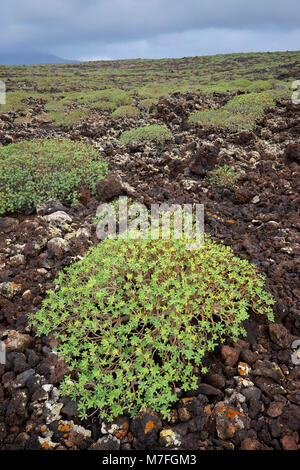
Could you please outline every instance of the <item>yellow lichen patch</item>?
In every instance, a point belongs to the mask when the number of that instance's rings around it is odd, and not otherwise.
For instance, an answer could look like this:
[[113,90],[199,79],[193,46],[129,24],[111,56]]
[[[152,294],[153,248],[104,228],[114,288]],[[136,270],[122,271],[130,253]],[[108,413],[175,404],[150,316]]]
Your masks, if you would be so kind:
[[226,222],[232,224],[234,224],[236,222],[232,219],[227,219]]
[[209,416],[210,416],[212,412],[211,413],[211,409],[209,405],[207,405],[204,409],[205,413]]
[[70,426],[66,424],[67,425],[59,424],[58,426],[58,430],[62,432],[69,432],[70,430]]
[[152,420],[148,420],[146,424],[144,433],[146,434],[151,431],[154,427],[154,422]]

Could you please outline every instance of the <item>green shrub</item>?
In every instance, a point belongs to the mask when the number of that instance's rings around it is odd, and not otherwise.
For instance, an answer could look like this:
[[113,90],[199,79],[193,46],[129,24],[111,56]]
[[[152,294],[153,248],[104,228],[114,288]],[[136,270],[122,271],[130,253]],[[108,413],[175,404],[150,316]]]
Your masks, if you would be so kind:
[[69,105],[73,103],[70,101],[66,101],[62,99],[59,100],[53,100],[46,103],[44,107],[46,111],[55,112],[55,111],[66,110],[68,106]]
[[274,105],[274,99],[266,92],[257,93],[253,92],[253,93],[244,94],[236,96],[232,99],[225,105],[224,109],[232,113],[254,113],[258,115],[263,113],[267,108]]
[[82,93],[77,95],[74,95],[74,99],[80,104],[85,104],[95,109],[99,110],[103,110],[112,111],[121,106],[131,105],[133,100],[132,97],[122,90],[111,88],[113,89],[108,89]]
[[161,85],[157,85],[155,86],[146,86],[141,88],[137,90],[138,93],[141,98],[147,98],[152,99],[157,98],[168,95],[170,91],[168,87]]
[[149,111],[152,106],[157,104],[158,102],[158,100],[157,99],[147,98],[148,99],[144,99],[139,102],[138,107],[143,110],[145,109],[145,110]]
[[128,105],[124,106],[121,106],[116,109],[112,114],[112,117],[116,118],[121,117],[134,117],[139,115],[139,111],[136,107]]
[[255,114],[239,113],[232,113],[227,110],[222,108],[216,110],[212,109],[201,111],[197,111],[191,114],[188,119],[188,123],[199,123],[203,125],[212,125],[225,127],[232,131],[244,129],[250,129],[254,127],[255,123]]
[[216,185],[220,186],[229,187],[233,186],[236,182],[239,179],[240,175],[236,170],[228,165],[224,165],[213,170],[208,173],[207,178],[210,184],[212,185]]
[[212,124],[225,127],[232,131],[246,129],[253,129],[256,124],[256,120],[262,117],[266,109],[275,105],[275,100],[271,90],[259,93],[249,93],[236,96],[232,99],[223,107],[215,110],[213,109],[195,112],[190,115],[188,119],[188,123],[199,123],[208,125]]
[[270,294],[264,290],[265,279],[251,264],[234,256],[231,249],[206,237],[203,248],[191,251],[186,249],[186,239],[176,239],[164,240],[107,238],[87,253],[85,257],[61,273],[55,282],[56,289],[49,291],[41,309],[30,316],[30,323],[35,327],[37,336],[53,334],[57,342],[56,351],[67,363],[71,373],[66,376],[61,386],[61,392],[78,402],[82,418],[87,417],[88,410],[99,409],[101,417],[110,420],[126,411],[133,415],[144,405],[167,416],[171,406],[176,400],[175,387],[179,386],[185,391],[197,388],[197,377],[193,371],[194,365],[202,367],[203,374],[208,371],[200,365],[206,352],[211,351],[228,337],[235,341],[241,335],[246,334],[241,322],[249,317],[249,311],[268,315],[269,321],[274,320],[271,305],[275,302]]
[[6,95],[6,104],[1,104],[0,107],[0,113],[6,113],[10,111],[14,112],[25,111],[27,110],[27,106],[23,102],[24,99],[28,97],[29,96],[25,92],[21,92],[17,91],[19,92],[7,92]]
[[83,119],[88,117],[88,114],[86,110],[79,108],[78,108],[68,112],[66,110],[60,109],[56,111],[53,111],[48,114],[48,117],[52,120],[58,125],[62,125],[71,126],[78,123]]
[[0,214],[21,209],[34,207],[50,198],[55,198],[71,202],[77,201],[79,184],[86,184],[94,193],[96,183],[107,171],[107,164],[92,146],[68,140],[43,140],[35,139],[31,141],[25,141],[0,148]]
[[126,145],[133,142],[150,142],[152,141],[158,143],[162,143],[168,140],[172,140],[172,134],[169,129],[164,126],[154,124],[147,126],[141,127],[123,132],[120,138],[121,145]]

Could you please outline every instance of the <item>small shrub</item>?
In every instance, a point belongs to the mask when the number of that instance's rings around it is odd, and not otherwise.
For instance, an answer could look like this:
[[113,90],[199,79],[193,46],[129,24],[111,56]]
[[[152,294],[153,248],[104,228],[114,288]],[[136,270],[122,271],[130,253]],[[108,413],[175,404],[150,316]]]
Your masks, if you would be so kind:
[[79,108],[68,112],[66,110],[60,109],[56,111],[53,111],[48,114],[48,117],[58,125],[72,126],[73,125],[78,123],[83,119],[88,117],[88,114],[86,110]]
[[170,90],[166,87],[162,85],[158,85],[154,86],[149,86],[143,87],[137,90],[138,93],[141,98],[147,98],[152,99],[161,97],[166,96],[168,95]]
[[24,92],[7,92],[6,95],[6,104],[1,104],[0,107],[0,113],[6,113],[11,111],[14,112],[26,111],[27,110],[27,106],[23,102],[24,99],[28,97],[28,96],[29,95]]
[[168,140],[172,140],[172,134],[169,129],[164,126],[154,124],[147,126],[141,127],[123,132],[120,138],[121,145],[126,145],[133,142],[151,142],[162,143]]
[[82,143],[68,140],[44,140],[37,139],[30,141],[25,141],[0,148],[0,214],[25,208],[31,208],[51,198],[55,198],[76,203],[78,195],[78,186],[84,183],[94,192],[97,181],[102,178],[107,171],[107,164],[93,147]]
[[139,102],[138,107],[143,110],[150,111],[150,108],[158,103],[158,101],[157,99],[147,98],[148,99],[144,99]]
[[107,89],[89,92],[82,93],[77,96],[74,96],[74,100],[75,98],[79,104],[85,104],[97,110],[108,111],[112,111],[121,106],[131,105],[133,100],[132,97],[122,90],[120,89],[115,89]]
[[219,186],[230,187],[234,185],[241,175],[233,168],[227,165],[225,165],[220,167],[209,172],[207,178],[210,184]]
[[116,109],[112,114],[112,117],[116,118],[123,117],[135,117],[139,115],[139,111],[136,107],[128,105],[126,106],[121,106]]
[[266,315],[272,322],[273,316],[271,306],[274,302],[272,296],[264,290],[265,278],[249,263],[234,256],[230,248],[212,241],[207,236],[201,249],[190,251],[186,249],[186,239],[163,240],[107,238],[87,253],[85,257],[61,273],[55,282],[56,289],[49,291],[41,309],[30,316],[30,323],[35,327],[37,336],[53,334],[57,342],[56,351],[67,363],[72,375],[67,375],[61,385],[62,394],[69,396],[78,403],[81,416],[86,418],[88,410],[99,409],[101,417],[110,420],[126,411],[133,415],[144,405],[167,416],[173,403],[177,400],[175,387],[179,386],[185,391],[197,388],[197,377],[192,370],[195,365],[202,367],[202,373],[207,371],[201,365],[205,352],[211,351],[228,337],[236,341],[240,335],[246,334],[241,322],[249,317],[249,311]]

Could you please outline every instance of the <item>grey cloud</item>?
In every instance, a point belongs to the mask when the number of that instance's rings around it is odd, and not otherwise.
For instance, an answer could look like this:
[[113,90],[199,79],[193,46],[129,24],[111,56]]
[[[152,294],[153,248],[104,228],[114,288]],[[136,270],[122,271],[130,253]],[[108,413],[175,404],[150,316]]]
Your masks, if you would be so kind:
[[[143,54],[135,54],[134,45],[144,54],[154,57],[161,50],[167,56],[175,53],[171,38],[177,35],[188,47],[178,43],[178,50],[184,50],[191,48],[191,53],[187,50],[184,55],[199,55],[190,38],[205,39],[205,34],[210,34],[210,41],[205,41],[206,51],[200,44],[201,54],[212,50],[218,52],[225,48],[239,46],[238,41],[242,38],[245,46],[254,44],[261,49],[269,49],[272,35],[277,43],[276,37],[281,36],[286,44],[291,42],[286,37],[300,26],[300,10],[298,0],[287,0],[283,2],[274,2],[274,0],[212,0],[203,2],[198,0],[102,0],[54,0],[50,1],[27,0],[11,0],[1,7],[0,29],[1,27],[0,52],[19,50],[41,50],[74,58],[88,55],[115,56],[118,48],[121,54],[117,57],[125,57],[130,52],[132,58]],[[266,42],[259,45],[253,36],[255,34]],[[240,43],[241,51],[244,44]]]

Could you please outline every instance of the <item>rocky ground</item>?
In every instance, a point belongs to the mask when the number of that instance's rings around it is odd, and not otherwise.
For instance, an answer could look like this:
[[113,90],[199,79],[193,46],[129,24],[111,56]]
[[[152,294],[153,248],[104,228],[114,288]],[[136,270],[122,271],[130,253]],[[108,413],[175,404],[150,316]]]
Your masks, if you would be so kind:
[[[300,362],[291,346],[300,336],[299,302],[300,294],[298,279],[300,236],[299,198],[300,172],[300,108],[288,101],[282,101],[264,117],[255,130],[229,133],[215,127],[187,126],[187,116],[193,110],[222,106],[231,95],[215,94],[209,98],[191,93],[176,94],[160,99],[156,114],[142,118],[113,120],[105,116],[92,115],[89,120],[74,128],[57,127],[45,120],[35,119],[43,110],[43,102],[32,101],[31,121],[16,125],[13,113],[0,116],[0,141],[2,145],[35,137],[68,137],[93,143],[108,158],[111,172],[106,179],[107,185],[99,184],[97,197],[93,197],[85,187],[81,187],[81,202],[72,208],[55,201],[40,207],[37,212],[0,218],[0,338],[6,345],[6,364],[0,365],[0,446],[1,450],[34,449],[130,449],[247,450],[300,449]],[[218,240],[233,247],[235,254],[252,262],[267,276],[268,286],[275,298],[275,324],[253,315],[246,323],[247,337],[234,344],[229,341],[205,359],[209,372],[205,375],[199,374],[199,388],[187,394],[178,389],[178,401],[167,421],[158,414],[146,409],[132,419],[122,416],[110,424],[100,421],[96,414],[84,422],[78,418],[76,404],[60,395],[59,384],[67,369],[65,365],[51,349],[51,338],[37,338],[27,323],[27,314],[39,308],[47,290],[60,270],[84,254],[88,247],[97,242],[93,220],[98,204],[124,193],[143,203],[203,203],[205,207],[205,231]],[[121,147],[117,140],[123,130],[151,123],[167,124],[175,140],[161,145],[144,144]],[[234,188],[210,187],[204,177],[209,169],[227,163],[242,174]]]

